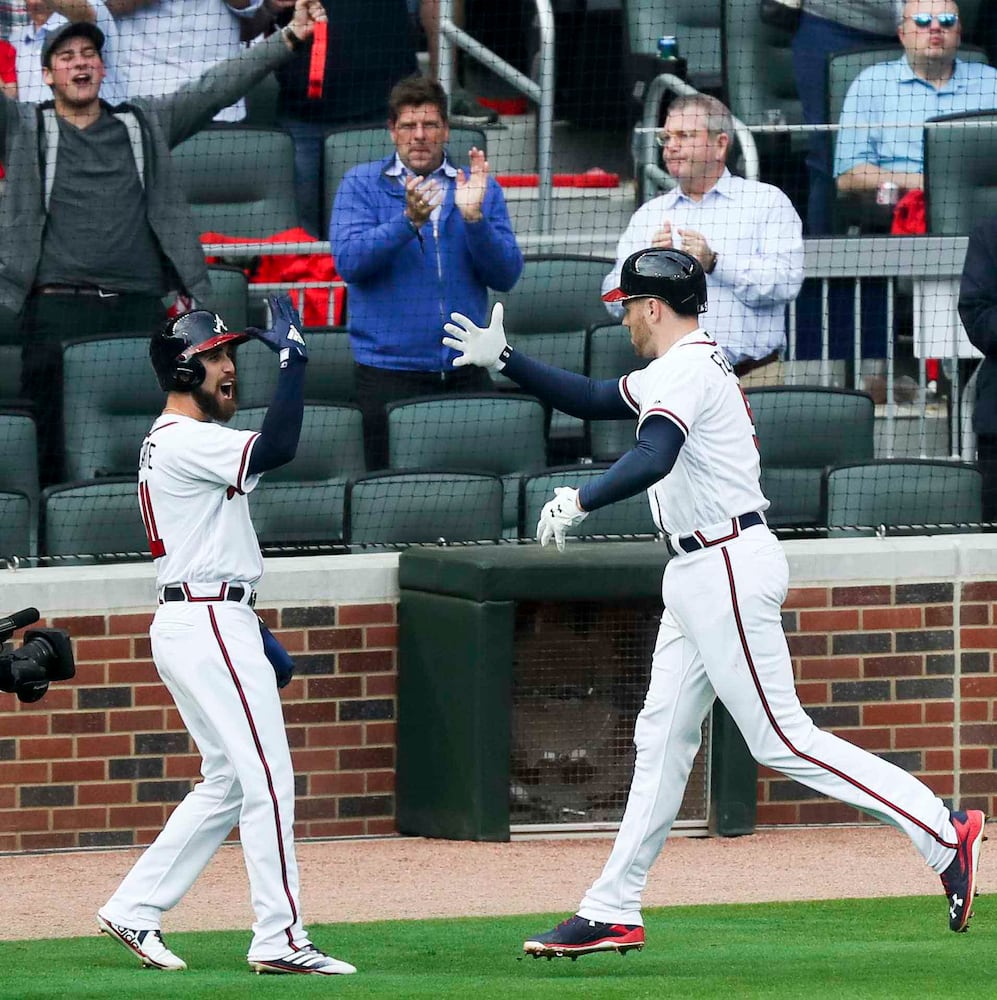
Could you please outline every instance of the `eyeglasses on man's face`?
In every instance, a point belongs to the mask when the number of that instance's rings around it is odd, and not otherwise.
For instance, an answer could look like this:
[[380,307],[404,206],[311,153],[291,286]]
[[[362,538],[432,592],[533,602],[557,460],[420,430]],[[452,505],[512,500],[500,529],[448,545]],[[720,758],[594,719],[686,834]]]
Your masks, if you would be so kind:
[[680,143],[684,143],[702,134],[711,134],[708,129],[704,129],[665,131],[660,131],[655,134],[655,141],[658,146],[664,148],[673,141]]
[[933,20],[936,21],[939,27],[946,30],[954,28],[958,23],[959,19],[959,15],[955,13],[945,13],[935,14],[924,12],[921,12],[906,16],[917,28],[929,28]]

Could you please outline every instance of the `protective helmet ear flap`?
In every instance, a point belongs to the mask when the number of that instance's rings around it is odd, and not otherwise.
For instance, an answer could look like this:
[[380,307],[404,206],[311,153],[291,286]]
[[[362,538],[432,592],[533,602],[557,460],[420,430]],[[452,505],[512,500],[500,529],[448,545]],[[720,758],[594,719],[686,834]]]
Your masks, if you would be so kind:
[[238,344],[247,339],[246,334],[229,332],[220,316],[207,310],[193,310],[170,319],[154,332],[150,342],[150,358],[163,391],[189,392],[201,385],[206,377],[206,369],[198,354],[212,350],[224,343]]
[[174,364],[170,389],[174,391],[190,391],[202,384],[206,376],[206,371],[203,363],[196,354],[188,359],[181,357]]

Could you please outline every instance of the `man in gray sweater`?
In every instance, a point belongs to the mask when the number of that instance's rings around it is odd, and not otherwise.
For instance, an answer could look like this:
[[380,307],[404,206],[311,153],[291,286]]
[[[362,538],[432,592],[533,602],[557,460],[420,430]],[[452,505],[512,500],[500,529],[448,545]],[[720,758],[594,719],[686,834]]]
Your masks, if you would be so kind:
[[168,97],[138,98],[114,108],[101,99],[103,33],[91,22],[72,22],[47,37],[41,56],[44,78],[54,98],[39,105],[0,98],[0,158],[7,168],[7,185],[0,207],[0,308],[18,316],[22,346],[22,394],[35,402],[40,442],[40,475],[44,485],[62,477],[61,340],[80,336],[152,329],[164,319],[163,297],[173,291],[210,301],[211,288],[195,222],[171,163],[170,152],[311,39],[314,24],[326,16],[319,0],[296,0],[293,19],[285,29],[261,44],[219,64]]

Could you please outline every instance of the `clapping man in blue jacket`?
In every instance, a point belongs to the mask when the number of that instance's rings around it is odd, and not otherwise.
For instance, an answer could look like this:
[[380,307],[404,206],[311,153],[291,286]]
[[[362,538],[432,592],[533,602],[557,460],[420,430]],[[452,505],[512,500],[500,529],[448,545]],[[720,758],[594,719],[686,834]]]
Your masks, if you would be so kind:
[[479,323],[486,321],[489,288],[508,292],[519,278],[523,264],[500,186],[490,175],[484,151],[471,149],[469,168],[454,166],[446,151],[449,134],[446,94],[437,83],[417,75],[401,80],[390,92],[388,126],[396,150],[388,158],[355,166],[345,177],[337,191],[330,223],[330,244],[338,271],[348,283],[348,324],[356,368],[356,390],[363,414],[367,466],[372,470],[387,466],[386,405],[394,400],[422,395],[490,391],[494,386],[485,368],[452,368],[453,351],[441,346],[443,324],[455,310]]

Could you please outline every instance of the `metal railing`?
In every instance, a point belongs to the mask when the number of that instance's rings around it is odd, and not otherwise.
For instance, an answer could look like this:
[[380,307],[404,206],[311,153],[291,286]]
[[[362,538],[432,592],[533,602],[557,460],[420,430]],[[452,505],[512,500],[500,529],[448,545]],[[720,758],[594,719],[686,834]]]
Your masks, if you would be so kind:
[[537,149],[539,184],[538,192],[539,206],[538,220],[540,232],[547,233],[551,231],[553,184],[552,147],[554,112],[555,66],[555,23],[550,0],[535,0],[539,33],[538,80],[534,81],[511,65],[455,24],[452,19],[453,0],[440,0],[438,67],[439,82],[449,96],[454,90],[454,47],[465,52],[503,80],[527,96],[538,105],[537,134]]

